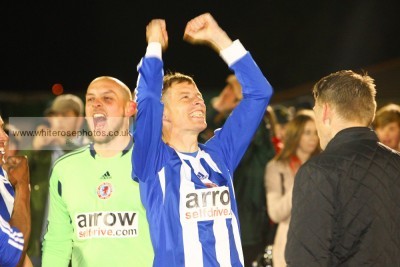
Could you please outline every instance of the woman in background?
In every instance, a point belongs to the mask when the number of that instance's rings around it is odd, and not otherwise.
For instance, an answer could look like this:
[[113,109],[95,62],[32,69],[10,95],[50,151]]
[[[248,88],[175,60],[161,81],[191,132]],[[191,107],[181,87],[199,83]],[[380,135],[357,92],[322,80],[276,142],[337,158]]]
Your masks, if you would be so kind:
[[276,223],[278,223],[278,228],[275,237],[273,248],[273,261],[274,267],[287,266],[284,257],[284,252],[286,243],[292,204],[292,192],[295,175],[300,166],[308,160],[312,156],[319,152],[319,140],[315,124],[313,111],[309,110],[303,110],[287,123],[283,149],[277,156],[267,164],[265,175],[265,182],[269,217]]
[[391,148],[395,150],[400,151],[400,106],[396,104],[388,104],[377,111],[375,119],[373,123],[373,127],[376,132],[379,139],[382,143]]

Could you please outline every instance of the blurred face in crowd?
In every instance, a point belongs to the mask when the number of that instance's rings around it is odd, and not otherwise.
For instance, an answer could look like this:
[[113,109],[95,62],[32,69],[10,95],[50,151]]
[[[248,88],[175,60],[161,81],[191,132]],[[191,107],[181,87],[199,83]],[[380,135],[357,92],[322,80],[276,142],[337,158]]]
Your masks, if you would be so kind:
[[52,129],[54,130],[65,131],[74,131],[78,130],[81,125],[81,118],[76,114],[74,110],[71,109],[64,112],[53,113],[52,115],[48,117],[48,120]]
[[312,120],[308,120],[310,121],[307,121],[304,127],[304,130],[301,136],[299,144],[297,150],[299,152],[307,155],[311,155],[317,148],[319,144],[319,140],[315,122]]
[[398,122],[393,122],[386,124],[387,125],[375,129],[375,130],[380,141],[387,146],[393,149],[397,150],[399,149],[400,139],[400,126]]

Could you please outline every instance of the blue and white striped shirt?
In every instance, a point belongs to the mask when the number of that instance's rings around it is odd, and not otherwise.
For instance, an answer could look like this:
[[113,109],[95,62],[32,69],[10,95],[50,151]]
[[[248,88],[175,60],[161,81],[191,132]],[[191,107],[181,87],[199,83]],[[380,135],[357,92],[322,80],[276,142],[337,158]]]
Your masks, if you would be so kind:
[[227,48],[221,55],[235,73],[243,88],[243,99],[221,129],[217,130],[214,137],[205,144],[199,144],[199,151],[195,156],[177,152],[162,141],[162,125],[163,105],[160,100],[163,76],[163,63],[161,59],[161,49],[159,44],[149,43],[146,55],[141,61],[138,67],[139,75],[136,91],[138,111],[134,136],[135,146],[132,159],[135,172],[140,183],[141,197],[147,213],[155,255],[154,266],[243,266],[243,256],[240,238],[238,215],[234,192],[232,176],[248,146],[263,116],[272,92],[272,88],[250,55],[239,42],[235,41],[233,45]]
[[9,266],[16,266],[19,261],[23,248],[24,243],[23,234],[16,228],[10,226],[8,222],[10,219],[13,208],[14,200],[14,191],[11,184],[8,180],[6,172],[0,167],[0,233],[0,266],[8,267]]

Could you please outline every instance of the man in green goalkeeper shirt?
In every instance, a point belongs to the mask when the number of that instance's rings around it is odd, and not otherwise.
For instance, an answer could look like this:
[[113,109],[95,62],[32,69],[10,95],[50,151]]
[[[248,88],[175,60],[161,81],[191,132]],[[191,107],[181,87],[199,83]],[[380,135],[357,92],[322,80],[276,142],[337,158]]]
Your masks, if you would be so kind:
[[76,150],[60,158],[55,164],[52,171],[50,181],[50,207],[48,221],[48,228],[43,245],[43,267],[67,267],[72,256],[72,266],[152,266],[154,256],[145,212],[140,199],[139,184],[131,179],[131,159],[133,140],[129,132],[129,120],[136,112],[136,105],[132,100],[131,92],[127,86],[117,79],[110,77],[100,77],[92,81],[88,88],[86,95],[86,117],[90,129],[88,133],[94,139],[92,144]]

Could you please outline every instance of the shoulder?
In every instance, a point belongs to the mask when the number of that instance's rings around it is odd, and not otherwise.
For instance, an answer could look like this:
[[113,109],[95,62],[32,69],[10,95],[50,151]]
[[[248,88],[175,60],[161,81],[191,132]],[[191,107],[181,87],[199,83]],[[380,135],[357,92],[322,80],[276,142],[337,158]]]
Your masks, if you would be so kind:
[[85,160],[92,158],[90,151],[90,144],[85,146],[77,149],[70,152],[69,152],[58,159],[54,164],[54,168],[59,168],[63,166],[67,166],[71,164],[85,164]]
[[267,169],[278,169],[280,170],[285,169],[289,166],[288,165],[281,161],[275,160],[277,159],[274,159],[270,160],[267,164]]

